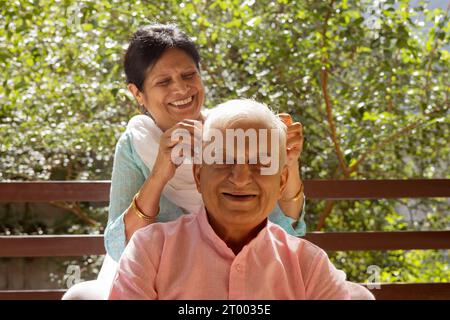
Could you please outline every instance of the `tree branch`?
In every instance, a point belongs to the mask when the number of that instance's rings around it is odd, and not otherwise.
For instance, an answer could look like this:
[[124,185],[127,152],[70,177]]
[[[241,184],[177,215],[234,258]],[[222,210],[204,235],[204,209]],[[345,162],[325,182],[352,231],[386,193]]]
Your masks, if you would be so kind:
[[328,94],[327,84],[328,74],[327,70],[323,67],[321,71],[321,87],[325,102],[327,115],[327,120],[330,128],[330,132],[331,138],[333,142],[335,151],[339,161],[339,165],[346,179],[349,178],[349,171],[344,158],[337,135],[336,128],[333,118],[333,115],[331,103]]
[[[322,65],[320,75],[322,93],[324,98],[326,108],[327,116],[327,120],[330,128],[330,132],[331,138],[333,142],[335,151],[339,162],[339,165],[343,173],[345,178],[349,178],[349,174],[347,166],[338,140],[335,123],[334,124],[332,107],[328,92],[328,69],[327,71],[328,58],[326,53],[323,53],[322,58]],[[332,0],[330,4],[330,9],[327,13],[323,26],[322,35],[322,48],[326,48],[326,34],[328,22],[330,18],[333,6],[334,0]]]
[[66,210],[74,214],[81,220],[86,223],[90,225],[99,225],[99,222],[89,217],[80,207],[78,203],[72,203],[61,201],[52,201],[54,202],[50,202],[50,204],[55,206]]
[[370,155],[376,151],[378,151],[384,147],[386,145],[393,142],[400,137],[420,125],[420,121],[416,121],[401,129],[396,132],[383,140],[378,144],[370,148],[364,153],[362,155],[349,169],[349,173],[355,172],[360,164]]
[[327,200],[323,212],[320,214],[318,223],[316,229],[316,231],[320,231],[325,226],[325,222],[329,215],[331,214],[335,204],[335,200]]

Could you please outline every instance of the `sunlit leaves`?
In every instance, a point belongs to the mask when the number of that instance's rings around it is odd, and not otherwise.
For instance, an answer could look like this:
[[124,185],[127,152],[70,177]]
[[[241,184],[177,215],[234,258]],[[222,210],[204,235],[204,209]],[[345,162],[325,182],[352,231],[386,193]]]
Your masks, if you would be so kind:
[[[338,137],[348,166],[355,165],[363,154],[373,150],[349,177],[356,179],[448,178],[449,147],[448,84],[450,65],[449,43],[450,25],[444,9],[428,9],[427,4],[389,1],[334,1],[332,8],[329,1],[237,1],[231,0],[97,1],[57,1],[51,0],[6,2],[0,0],[0,179],[28,180],[45,179],[110,179],[114,146],[127,121],[136,111],[136,104],[126,90],[122,66],[123,53],[131,34],[139,26],[152,22],[175,22],[194,38],[200,50],[202,75],[207,91],[206,108],[236,97],[253,97],[267,104],[277,111],[286,111],[303,124],[305,136],[302,169],[303,179],[337,178],[341,175],[325,111],[320,73],[324,68],[328,73],[328,90]],[[331,230],[405,229],[405,220],[397,215],[391,203],[336,204],[327,226]],[[430,212],[430,227],[441,228],[447,220],[435,212],[436,204],[429,202],[426,210]],[[312,230],[324,205],[308,202],[308,225]]]

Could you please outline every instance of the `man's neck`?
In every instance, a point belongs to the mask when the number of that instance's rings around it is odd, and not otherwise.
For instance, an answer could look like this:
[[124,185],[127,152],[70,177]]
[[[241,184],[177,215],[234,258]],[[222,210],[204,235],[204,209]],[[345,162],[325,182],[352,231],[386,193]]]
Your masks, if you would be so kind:
[[243,247],[256,237],[261,230],[267,225],[267,219],[264,219],[262,222],[255,226],[231,226],[229,225],[225,226],[219,223],[211,216],[207,213],[208,220],[212,228],[215,232],[226,244],[233,252],[236,255],[241,251]]

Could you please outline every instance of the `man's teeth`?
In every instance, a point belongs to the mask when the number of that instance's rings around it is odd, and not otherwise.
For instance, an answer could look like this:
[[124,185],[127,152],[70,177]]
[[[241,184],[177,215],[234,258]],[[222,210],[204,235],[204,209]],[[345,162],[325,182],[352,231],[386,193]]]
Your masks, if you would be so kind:
[[191,102],[192,100],[192,96],[188,98],[183,100],[175,101],[170,104],[172,104],[176,106],[184,105]]

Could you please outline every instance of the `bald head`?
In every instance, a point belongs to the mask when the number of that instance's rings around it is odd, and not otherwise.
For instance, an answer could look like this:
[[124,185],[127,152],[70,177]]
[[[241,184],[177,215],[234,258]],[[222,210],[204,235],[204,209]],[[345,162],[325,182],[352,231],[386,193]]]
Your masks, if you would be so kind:
[[[245,150],[252,152],[257,152],[258,160],[265,164],[272,163],[270,167],[264,166],[262,174],[274,174],[284,166],[286,155],[286,125],[265,105],[249,99],[234,99],[219,105],[210,111],[203,127],[203,139],[206,143],[203,155],[205,162],[210,164],[214,162],[226,161],[229,165],[233,159],[241,164],[245,161],[243,155],[232,155],[232,151],[241,152]],[[219,153],[224,150],[228,151],[227,156]],[[255,161],[257,159],[248,159]]]

